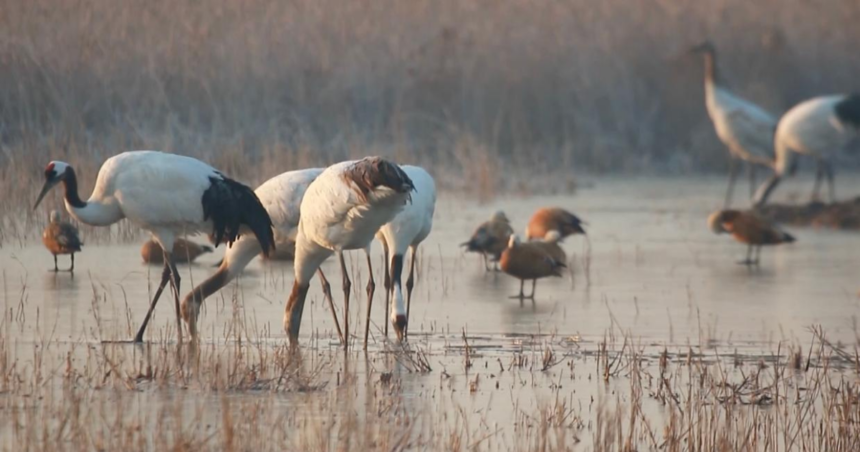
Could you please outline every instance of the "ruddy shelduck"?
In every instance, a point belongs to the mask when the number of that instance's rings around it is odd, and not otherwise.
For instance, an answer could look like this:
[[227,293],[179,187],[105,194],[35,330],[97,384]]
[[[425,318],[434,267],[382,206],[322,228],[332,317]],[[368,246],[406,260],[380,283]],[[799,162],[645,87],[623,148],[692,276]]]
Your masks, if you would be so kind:
[[[540,241],[520,243],[516,235],[510,235],[508,246],[503,252],[500,259],[500,263],[502,271],[520,280],[520,292],[514,298],[524,299],[525,298],[534,299],[536,282],[537,279],[553,276],[561,276],[561,270],[567,266],[563,260],[563,251],[558,247],[557,243]],[[524,293],[524,280],[532,280],[532,293],[528,297]],[[551,247],[555,245],[556,249]]]
[[568,236],[576,234],[587,234],[583,228],[584,222],[574,214],[562,208],[541,208],[536,211],[530,219],[526,229],[526,235],[528,240],[543,240],[550,231],[559,231],[561,241]]
[[[710,229],[716,234],[729,233],[738,241],[748,245],[747,258],[739,263],[746,265],[758,265],[762,246],[794,242],[796,238],[781,230],[768,220],[751,211],[727,210],[722,210],[713,213],[709,216],[708,223]],[[753,252],[755,248],[755,257],[753,260]]]
[[507,248],[509,237],[513,234],[513,230],[511,226],[508,218],[503,211],[496,211],[489,220],[479,225],[473,233],[469,241],[463,243],[459,246],[465,246],[468,252],[477,252],[482,254],[484,260],[485,270],[490,271],[488,261],[494,262],[494,270],[498,271],[497,264],[503,251]]
[[[212,252],[213,248],[207,245],[203,245],[181,238],[177,238],[174,242],[172,254],[174,262],[179,263],[187,263],[192,262],[198,257],[203,254]],[[160,245],[155,240],[150,239],[141,246],[141,256],[144,263],[155,264],[164,264],[164,253]]]
[[58,270],[57,256],[66,254],[70,255],[71,261],[71,265],[68,271],[73,273],[74,269],[74,254],[81,251],[81,247],[83,244],[80,240],[77,228],[68,222],[61,219],[60,212],[56,210],[52,210],[49,217],[50,221],[48,226],[45,229],[42,236],[43,244],[54,255],[54,272],[60,271]]

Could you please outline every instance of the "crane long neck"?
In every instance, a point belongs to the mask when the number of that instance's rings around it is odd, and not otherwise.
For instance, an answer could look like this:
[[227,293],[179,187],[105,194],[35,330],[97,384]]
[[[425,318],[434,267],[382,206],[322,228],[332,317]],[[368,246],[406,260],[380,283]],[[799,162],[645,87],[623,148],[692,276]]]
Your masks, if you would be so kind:
[[114,201],[105,203],[98,200],[93,201],[93,198],[86,202],[80,199],[78,192],[78,187],[76,175],[73,168],[69,167],[66,171],[63,181],[65,192],[64,198],[67,210],[79,221],[86,224],[96,226],[106,226],[114,223],[122,219],[125,216],[119,206]]
[[707,88],[710,88],[716,85],[720,84],[721,80],[717,66],[716,58],[716,54],[713,52],[709,52],[704,54],[705,70],[705,83]]
[[72,167],[68,167],[63,181],[65,190],[65,200],[68,205],[80,209],[85,208],[88,204],[81,200],[78,193],[78,185],[75,171]]
[[225,286],[237,276],[250,262],[255,257],[260,254],[262,250],[257,240],[252,236],[244,236],[228,249],[221,264],[215,274],[210,277],[196,287],[185,297],[187,301],[195,301],[199,303]]

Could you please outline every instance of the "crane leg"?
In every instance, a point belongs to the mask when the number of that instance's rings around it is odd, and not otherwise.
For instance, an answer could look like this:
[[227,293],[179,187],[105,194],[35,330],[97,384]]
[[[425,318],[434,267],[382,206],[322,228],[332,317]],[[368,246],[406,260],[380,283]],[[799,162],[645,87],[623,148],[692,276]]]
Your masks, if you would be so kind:
[[729,182],[724,203],[724,208],[728,208],[732,200],[733,188],[736,178],[738,170],[738,164],[736,159],[733,156],[730,161],[730,165]]
[[407,294],[407,322],[406,326],[404,330],[404,337],[406,337],[408,333],[408,330],[410,315],[412,292],[414,285],[414,275],[417,247],[412,247],[411,253],[410,272],[406,282]]
[[538,280],[534,279],[532,281],[532,290],[531,295],[527,298],[534,300],[535,296],[536,282]]
[[342,273],[342,278],[344,297],[344,320],[343,324],[344,330],[344,351],[348,350],[349,340],[349,302],[351,287],[351,283],[343,255],[343,253],[340,249],[337,253],[338,255]]
[[367,294],[367,311],[365,325],[363,349],[367,350],[370,323],[372,307],[373,297],[375,290],[375,282],[373,276],[371,256],[370,255],[369,250],[366,250],[366,259],[368,267],[368,274],[369,280],[366,288]]
[[183,342],[183,334],[180,301],[180,281],[181,279],[175,264],[172,253],[165,252],[164,261],[168,263],[172,279],[171,280],[171,284],[173,289],[177,326],[177,337],[180,344]]
[[52,257],[54,257],[54,272],[58,272],[59,271],[58,266],[58,259],[56,254]]
[[756,189],[756,165],[750,161],[748,164],[749,182],[750,184],[749,195],[751,199],[754,197]]
[[70,257],[71,259],[71,265],[69,271],[71,273],[75,272],[74,271],[74,253],[71,253]]
[[383,240],[384,262],[384,287],[386,292],[385,307],[384,336],[388,338],[389,320],[390,312],[391,292],[392,288],[390,271],[389,250],[386,242]]
[[144,319],[134,339],[135,344],[143,342],[143,336],[155,307],[160,297],[170,278],[170,270],[169,265],[166,261],[163,269],[161,282],[155,294]]
[[830,203],[834,203],[836,201],[835,196],[835,192],[834,171],[832,163],[829,160],[825,162],[825,172],[828,180],[829,200]]
[[820,157],[817,161],[817,167],[815,180],[811,197],[811,201],[816,201],[820,199],[820,188],[821,182],[824,176],[825,170],[825,163]]
[[333,321],[340,341],[342,344],[346,342],[339,322],[336,313],[331,292],[330,284],[324,274],[322,269],[318,269],[318,274],[320,278],[322,291],[328,303],[331,312],[333,317]]

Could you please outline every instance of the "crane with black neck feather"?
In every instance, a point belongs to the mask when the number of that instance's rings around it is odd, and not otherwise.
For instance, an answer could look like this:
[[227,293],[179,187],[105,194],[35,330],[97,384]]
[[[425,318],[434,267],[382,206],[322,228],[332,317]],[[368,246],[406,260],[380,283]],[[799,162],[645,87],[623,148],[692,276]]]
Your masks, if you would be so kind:
[[208,233],[217,247],[222,241],[230,244],[243,234],[250,232],[255,235],[264,253],[274,249],[274,239],[272,223],[267,211],[250,188],[225,176],[213,167],[194,158],[155,151],[132,151],[119,154],[106,160],[99,171],[94,189],[88,200],[84,201],[79,197],[77,179],[73,167],[66,162],[51,161],[44,170],[45,183],[35,204],[34,210],[50,190],[61,182],[65,188],[64,200],[67,211],[81,223],[96,226],[108,226],[125,218],[151,233],[163,250],[165,263],[161,282],[151,302],[145,318],[135,337],[135,342],[141,342],[152,313],[165,286],[170,282],[174,293],[178,331],[178,341],[182,341],[179,298],[180,278],[171,253],[176,237],[198,233]]

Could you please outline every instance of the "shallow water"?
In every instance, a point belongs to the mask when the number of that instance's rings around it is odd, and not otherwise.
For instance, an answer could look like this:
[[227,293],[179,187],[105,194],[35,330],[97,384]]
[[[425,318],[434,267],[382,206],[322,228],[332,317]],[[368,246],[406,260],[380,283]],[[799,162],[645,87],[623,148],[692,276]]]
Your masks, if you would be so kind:
[[[860,261],[860,233],[789,228],[798,242],[763,250],[761,267],[752,269],[736,264],[747,250],[728,236],[715,236],[706,227],[707,214],[721,205],[724,179],[606,179],[570,195],[500,199],[483,206],[446,193],[439,197],[433,233],[421,247],[418,280],[412,305],[411,342],[426,353],[433,372],[419,373],[391,356],[382,337],[384,315],[380,245],[374,247],[377,281],[369,355],[356,354],[342,362],[330,316],[316,281],[312,284],[301,332],[306,356],[317,356],[331,366],[322,374],[326,389],[269,400],[265,392],[233,392],[231,398],[280,404],[295,418],[328,416],[325,410],[315,415],[312,408],[331,398],[336,405],[362,406],[369,413],[378,408],[379,375],[394,372],[404,410],[435,426],[441,415],[463,409],[478,416],[463,420],[467,428],[492,433],[496,444],[516,444],[514,431],[493,426],[527,421],[524,414],[561,398],[586,421],[596,400],[629,385],[625,382],[596,385],[598,370],[592,358],[599,343],[609,338],[619,349],[622,335],[633,338],[653,367],[662,349],[682,352],[690,347],[715,356],[738,352],[754,362],[787,345],[808,345],[811,325],[820,325],[833,342],[855,343]],[[160,276],[160,267],[141,264],[139,244],[87,246],[77,257],[75,274],[48,272],[53,260],[39,243],[0,249],[5,330],[15,359],[27,364],[42,342],[60,344],[53,353],[58,369],[66,353],[84,359],[85,351],[102,341],[131,340]],[[541,206],[564,206],[587,221],[588,238],[570,237],[564,242],[573,276],[539,281],[535,302],[510,299],[520,284],[503,273],[485,272],[479,255],[464,254],[458,246],[492,211],[503,209],[521,234],[532,211]],[[199,321],[204,347],[225,354],[238,342],[249,341],[270,350],[286,342],[282,325],[283,309],[293,279],[291,263],[253,261],[240,279],[206,301]],[[203,390],[177,395],[141,385],[128,402],[143,412],[174,404],[215,417],[224,400]],[[353,348],[359,349],[365,311],[366,270],[363,253],[349,253],[353,285],[350,319]],[[171,298],[163,298],[148,331],[148,341],[175,340],[175,320]],[[181,266],[183,294],[213,272],[223,248],[189,266]],[[569,361],[545,373],[535,371],[547,346]],[[332,259],[324,265],[339,312],[342,308],[339,270]],[[120,352],[149,363],[146,349],[118,343]],[[475,367],[465,370],[463,332],[468,336]],[[808,186],[796,181],[780,190],[805,192]],[[857,179],[842,177],[839,189],[845,194]],[[529,364],[517,371],[516,356],[527,356]],[[659,406],[645,407],[649,415],[660,417]],[[480,374],[483,379],[472,393],[470,383]],[[355,386],[341,386],[341,378],[360,382]]]
[[[663,344],[698,344],[702,341],[728,346],[807,337],[806,327],[816,324],[842,340],[852,340],[858,304],[860,234],[827,230],[789,229],[798,239],[797,243],[764,249],[761,267],[750,269],[735,262],[743,258],[746,249],[728,236],[713,236],[704,224],[708,213],[718,206],[724,180],[715,178],[703,180],[604,180],[574,195],[499,200],[484,206],[443,195],[439,201],[432,235],[422,244],[410,328],[412,334],[467,333],[495,336],[546,333],[594,339],[617,327],[645,340]],[[145,313],[149,295],[157,284],[161,268],[141,263],[138,245],[87,246],[78,256],[75,274],[49,272],[51,256],[37,242],[23,247],[2,247],[4,303],[8,311],[24,297],[23,310],[27,320],[39,319],[39,326],[28,320],[15,340],[32,340],[40,331],[51,330],[56,339],[70,339],[97,326],[94,311],[94,290],[100,294],[98,329],[101,339],[128,339]],[[485,273],[479,255],[465,254],[457,247],[493,210],[504,209],[521,235],[530,213],[539,206],[566,206],[587,221],[590,254],[582,236],[569,237],[565,242],[574,276],[539,281],[535,303],[508,299],[518,291],[518,281],[501,273]],[[223,307],[237,293],[246,314],[260,327],[268,327],[272,338],[283,338],[282,313],[292,280],[292,263],[254,261],[239,280],[205,302],[200,324],[206,339],[219,339],[226,322],[232,319],[232,310]],[[349,253],[353,282],[350,328],[364,323],[366,270],[362,253]],[[332,323],[315,280],[302,326],[303,335],[331,333]],[[183,293],[210,275],[224,248],[181,268]],[[375,243],[374,252],[377,279],[372,330],[376,336],[384,324],[381,247]],[[174,327],[173,307],[170,298],[162,298],[150,330]],[[339,269],[331,259],[325,265],[339,310],[342,306]],[[67,257],[61,257],[61,269],[67,264]]]

